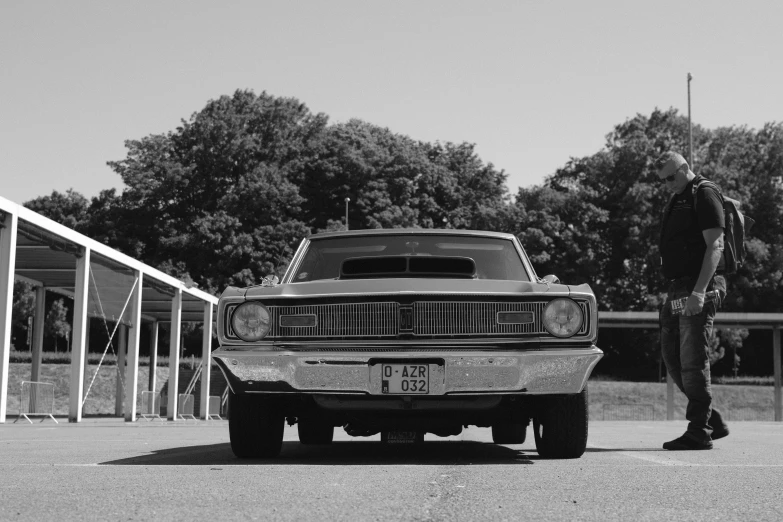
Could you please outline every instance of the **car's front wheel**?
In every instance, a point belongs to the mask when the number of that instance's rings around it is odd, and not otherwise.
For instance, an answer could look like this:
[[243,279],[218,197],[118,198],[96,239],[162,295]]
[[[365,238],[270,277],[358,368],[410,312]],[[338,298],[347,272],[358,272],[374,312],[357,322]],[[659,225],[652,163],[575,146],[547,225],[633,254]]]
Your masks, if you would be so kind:
[[298,420],[298,429],[299,439],[302,444],[329,444],[333,442],[334,426],[321,422],[309,420]]
[[239,395],[229,391],[229,432],[232,451],[239,458],[253,458],[274,457],[279,455],[282,445],[284,426],[284,419],[273,399],[269,397],[254,395]]
[[580,394],[557,396],[542,398],[533,421],[534,434],[536,447],[540,456],[546,458],[555,458],[564,459],[581,457],[585,451],[588,437],[588,395],[586,387]]

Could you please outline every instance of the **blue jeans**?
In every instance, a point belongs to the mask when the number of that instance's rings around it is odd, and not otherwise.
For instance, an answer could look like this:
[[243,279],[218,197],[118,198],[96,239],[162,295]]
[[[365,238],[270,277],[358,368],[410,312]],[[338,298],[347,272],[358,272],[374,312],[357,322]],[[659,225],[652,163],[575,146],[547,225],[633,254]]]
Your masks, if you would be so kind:
[[690,295],[695,281],[686,278],[672,281],[668,287],[667,299],[660,312],[660,332],[662,357],[668,371],[676,385],[687,397],[686,419],[689,421],[686,435],[698,441],[710,441],[713,430],[722,429],[726,426],[719,411],[712,406],[709,348],[709,340],[711,336],[715,314],[726,294],[725,280],[720,276],[716,276],[709,284],[707,290],[718,290],[719,299],[712,302],[706,302],[700,314],[689,316],[673,315],[669,304],[671,300]]

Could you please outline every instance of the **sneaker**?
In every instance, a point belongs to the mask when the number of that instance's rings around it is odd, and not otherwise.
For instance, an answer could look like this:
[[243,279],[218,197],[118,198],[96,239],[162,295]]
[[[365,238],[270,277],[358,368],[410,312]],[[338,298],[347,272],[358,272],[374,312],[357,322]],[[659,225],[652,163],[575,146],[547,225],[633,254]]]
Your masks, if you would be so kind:
[[698,441],[686,435],[681,435],[683,436],[663,444],[663,449],[675,451],[696,450],[708,450],[713,448],[713,445],[711,441]]
[[712,433],[711,438],[713,441],[716,440],[723,438],[729,435],[729,431],[728,427],[724,427],[716,429],[714,429]]

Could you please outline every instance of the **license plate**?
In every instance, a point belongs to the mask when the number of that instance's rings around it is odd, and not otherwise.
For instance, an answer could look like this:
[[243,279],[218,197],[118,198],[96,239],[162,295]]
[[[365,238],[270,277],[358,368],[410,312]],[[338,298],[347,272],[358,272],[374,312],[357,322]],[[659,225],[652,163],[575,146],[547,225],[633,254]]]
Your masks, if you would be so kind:
[[382,364],[382,394],[429,394],[429,364]]
[[383,443],[392,444],[414,444],[423,442],[423,432],[395,430],[396,431],[383,431],[381,435],[381,439]]

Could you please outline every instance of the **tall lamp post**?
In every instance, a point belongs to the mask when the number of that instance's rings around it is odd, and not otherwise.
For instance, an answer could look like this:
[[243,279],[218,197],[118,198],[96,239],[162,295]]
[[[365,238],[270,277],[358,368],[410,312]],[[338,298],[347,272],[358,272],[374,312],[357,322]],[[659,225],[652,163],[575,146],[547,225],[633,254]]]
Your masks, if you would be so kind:
[[348,216],[348,206],[350,201],[350,197],[346,197],[344,201],[345,201],[345,229],[349,231]]
[[687,85],[688,107],[688,137],[689,141],[688,154],[688,160],[690,169],[693,170],[694,168],[692,150],[693,152],[692,134],[691,111],[691,102],[690,85],[692,78],[691,73],[687,73]]

